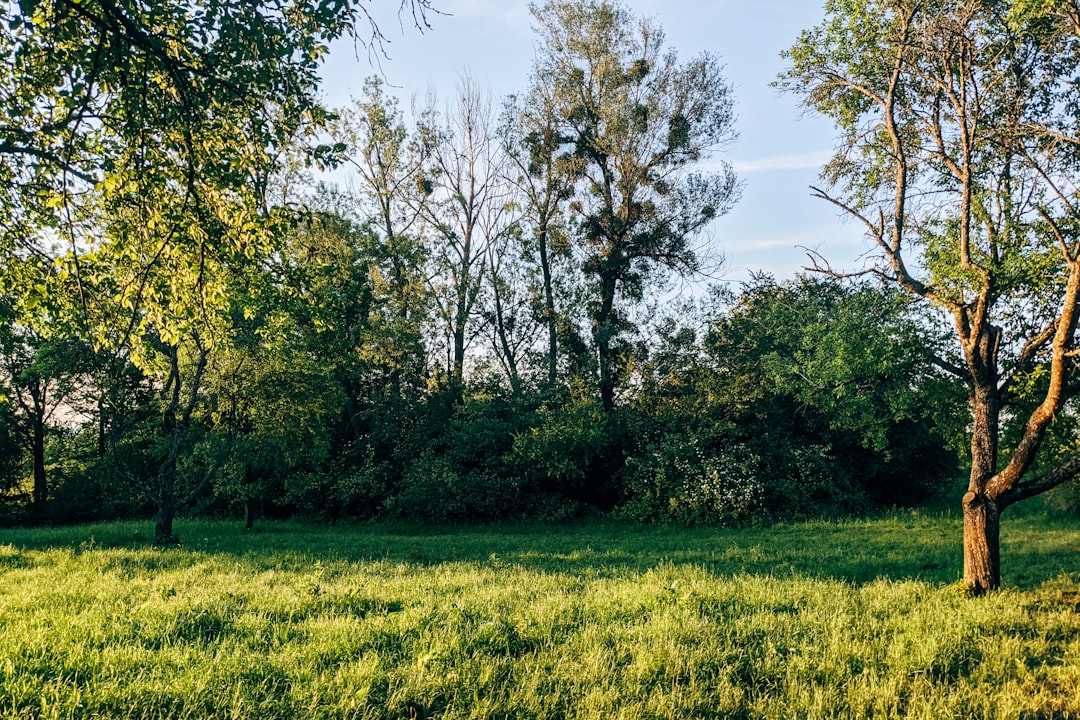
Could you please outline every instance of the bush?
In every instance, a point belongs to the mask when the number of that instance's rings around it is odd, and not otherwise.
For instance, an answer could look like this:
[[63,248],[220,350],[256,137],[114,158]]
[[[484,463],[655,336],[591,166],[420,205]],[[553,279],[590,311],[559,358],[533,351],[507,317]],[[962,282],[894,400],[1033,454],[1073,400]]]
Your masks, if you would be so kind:
[[695,439],[689,441],[668,437],[659,442],[649,445],[641,457],[633,457],[628,460],[624,491],[627,497],[619,509],[619,514],[638,521],[655,522],[672,521],[707,524],[744,522],[763,513],[764,486],[760,477],[760,459],[744,445],[732,444],[715,451],[704,451]]
[[[837,454],[830,444],[809,442],[804,444],[776,444],[763,453],[762,473],[770,480],[765,486],[764,505],[767,513],[772,519],[788,521],[819,517],[831,517],[861,514],[869,508],[865,492],[858,483],[856,470]],[[759,441],[759,445],[768,441],[766,436]]]
[[392,492],[396,470],[389,462],[375,458],[373,453],[369,451],[362,463],[343,472],[334,478],[332,493],[332,498],[342,515],[358,519],[370,519],[375,517],[385,509]]
[[1076,478],[1051,490],[1045,497],[1045,502],[1048,508],[1057,513],[1070,517],[1080,517],[1080,482]]
[[617,477],[625,463],[626,439],[620,429],[629,425],[626,418],[618,416],[618,411],[605,412],[599,399],[581,388],[574,388],[568,400],[543,404],[533,413],[532,425],[514,436],[513,459],[531,479],[536,490],[543,494],[561,496],[573,502],[609,510],[619,499]]
[[371,446],[359,441],[350,445],[344,454],[328,463],[324,470],[291,472],[284,477],[283,497],[279,501],[302,517],[331,521],[340,517],[361,520],[373,519],[384,511],[399,472],[391,462],[377,457]]
[[520,516],[524,505],[520,486],[514,479],[497,476],[482,469],[461,471],[449,456],[438,454],[429,448],[407,468],[403,474],[398,493],[388,501],[388,510],[400,518],[441,523],[514,518]]
[[151,505],[144,492],[117,463],[113,457],[99,455],[96,432],[86,430],[73,434],[54,433],[47,445],[47,469],[51,488],[47,511],[50,523],[67,524],[106,520],[128,519],[145,516],[151,512]]

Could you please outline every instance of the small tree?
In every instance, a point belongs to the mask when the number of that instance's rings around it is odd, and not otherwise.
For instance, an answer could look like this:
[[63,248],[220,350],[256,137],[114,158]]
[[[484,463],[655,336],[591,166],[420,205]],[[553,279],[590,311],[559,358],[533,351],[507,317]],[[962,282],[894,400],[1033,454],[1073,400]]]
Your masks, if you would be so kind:
[[0,395],[6,395],[14,415],[11,429],[31,459],[33,480],[30,511],[35,520],[43,520],[51,490],[45,460],[46,438],[58,425],[73,426],[86,415],[84,401],[94,363],[92,351],[78,336],[78,327],[71,322],[76,300],[72,287],[54,265],[34,255],[10,258],[0,266],[0,283],[6,291],[0,298]]
[[17,436],[29,453],[33,467],[33,484],[31,513],[35,520],[43,519],[50,488],[45,460],[45,444],[47,435],[58,421],[57,415],[73,408],[69,404],[77,391],[89,364],[87,348],[77,341],[47,340],[22,333],[17,329],[0,331],[3,372],[0,387],[4,387],[14,401]]
[[471,78],[467,76],[462,79],[455,99],[442,110],[435,106],[435,97],[431,98],[420,129],[430,151],[427,179],[431,192],[425,204],[425,218],[433,230],[432,247],[432,282],[438,311],[450,339],[448,372],[452,397],[462,397],[466,350],[478,333],[483,330],[482,302],[491,251],[514,221],[510,196],[511,190],[504,171],[506,157],[497,138],[493,107]]
[[[408,131],[396,99],[386,94],[381,79],[369,78],[364,85],[363,95],[331,126],[331,134],[341,146],[345,164],[354,172],[355,182],[350,191],[352,208],[321,208],[331,214],[347,212],[346,218],[369,220],[362,234],[354,228],[332,228],[342,223],[327,216],[303,229],[313,240],[322,233],[325,242],[346,244],[331,252],[343,252],[352,263],[365,263],[370,282],[370,330],[361,353],[365,360],[387,371],[391,399],[401,399],[406,374],[416,379],[426,371],[427,355],[424,339],[432,304],[424,269],[430,252],[419,233],[428,195],[424,170],[429,149]],[[351,403],[356,404],[358,390],[345,384]],[[361,249],[359,235],[375,235]]]

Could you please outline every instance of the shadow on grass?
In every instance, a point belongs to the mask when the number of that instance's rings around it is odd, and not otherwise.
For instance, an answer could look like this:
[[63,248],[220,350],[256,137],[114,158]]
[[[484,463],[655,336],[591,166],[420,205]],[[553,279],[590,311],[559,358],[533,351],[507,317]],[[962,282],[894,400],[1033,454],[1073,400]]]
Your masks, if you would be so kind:
[[[178,523],[181,547],[148,552],[152,529],[148,523],[116,523],[73,527],[0,531],[0,570],[29,562],[24,552],[58,547],[75,554],[100,549],[139,551],[118,554],[108,565],[121,573],[185,567],[208,555],[228,555],[257,571],[267,569],[302,569],[317,561],[327,565],[337,563],[380,562],[427,567],[450,563],[520,567],[531,571],[587,577],[622,577],[665,565],[693,565],[720,576],[743,574],[810,577],[861,584],[883,578],[895,581],[915,579],[939,585],[957,582],[961,575],[961,524],[957,517],[900,513],[882,518],[856,521],[799,523],[748,529],[714,529],[640,526],[606,523],[573,526],[499,526],[455,528],[388,525],[315,526],[292,523],[264,523],[247,532],[240,523],[197,521]],[[1080,581],[1080,522],[1030,515],[1006,520],[1001,534],[1004,584],[1028,590],[1061,578]]]

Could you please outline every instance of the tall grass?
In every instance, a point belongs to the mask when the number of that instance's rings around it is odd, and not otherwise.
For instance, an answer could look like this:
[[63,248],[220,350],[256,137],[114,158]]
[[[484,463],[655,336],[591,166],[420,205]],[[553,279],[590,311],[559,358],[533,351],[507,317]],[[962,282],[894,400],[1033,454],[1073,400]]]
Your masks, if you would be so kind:
[[0,533],[0,716],[44,718],[865,718],[1080,718],[1080,531],[1067,523],[1027,517],[1005,526],[1006,577],[1016,588],[978,600],[966,599],[957,587],[958,528],[954,519],[900,515],[882,520],[718,532],[624,527],[424,530],[382,527],[318,528],[273,523],[252,534],[227,524],[187,523],[177,526],[186,545],[165,551],[147,547],[150,526],[123,524]]

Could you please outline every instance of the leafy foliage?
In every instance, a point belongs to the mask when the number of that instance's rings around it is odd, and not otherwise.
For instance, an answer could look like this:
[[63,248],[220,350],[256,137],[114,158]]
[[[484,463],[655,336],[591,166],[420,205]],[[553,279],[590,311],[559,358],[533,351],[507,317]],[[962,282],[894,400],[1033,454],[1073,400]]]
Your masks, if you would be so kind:
[[[733,205],[738,193],[734,172],[725,164],[714,174],[693,173],[693,166],[733,139],[733,102],[717,61],[708,55],[680,64],[674,51],[665,49],[662,29],[650,20],[636,20],[625,7],[614,2],[559,1],[531,7],[539,28],[541,44],[535,66],[534,101],[543,101],[533,117],[553,120],[550,131],[572,154],[572,161],[560,163],[572,175],[576,189],[573,202],[583,271],[593,285],[589,313],[599,366],[599,389],[606,409],[613,407],[618,376],[622,371],[620,338],[629,330],[628,319],[617,303],[624,298],[640,300],[649,279],[662,269],[688,275],[699,269],[700,257],[691,243],[696,234]],[[531,143],[538,160],[552,153],[543,144]]]
[[[875,287],[802,277],[782,284],[760,275],[735,298],[719,293],[704,309],[700,342],[693,327],[665,328],[665,345],[644,369],[642,451],[631,460],[627,508],[659,518],[687,516],[697,522],[797,517],[858,512],[872,506],[919,503],[933,496],[956,473],[956,453],[946,445],[950,427],[960,422],[953,409],[961,388],[933,367],[928,350],[937,343],[933,327],[915,315],[901,297]],[[918,457],[919,473],[909,471]]]
[[[871,284],[758,277],[739,290],[669,305],[655,295],[672,273],[688,276],[707,268],[716,253],[696,244],[711,221],[736,202],[739,183],[723,161],[695,170],[734,140],[732,93],[713,55],[680,61],[657,24],[614,2],[574,0],[534,6],[539,51],[526,93],[506,103],[500,118],[470,80],[445,107],[433,101],[410,118],[380,79],[369,79],[352,107],[330,113],[316,103],[316,74],[327,43],[364,26],[366,5],[337,1],[130,3],[43,0],[5,8],[0,38],[13,61],[0,75],[0,97],[11,101],[0,130],[3,179],[2,349],[9,414],[0,425],[26,437],[18,392],[33,385],[60,399],[66,421],[43,425],[33,464],[12,456],[3,504],[11,520],[24,519],[29,464],[50,469],[46,522],[156,514],[158,542],[175,543],[172,522],[179,513],[287,517],[464,523],[528,518],[569,519],[604,513],[651,522],[750,524],[918,504],[952,481],[956,452],[945,440],[964,424],[953,412],[960,388],[927,351],[943,349],[936,315],[919,315],[895,293]],[[1011,239],[1006,270],[1030,291],[1037,276],[1061,269],[1053,254],[1036,254],[1030,235]],[[920,228],[926,258],[948,264],[960,229],[946,217],[930,217]],[[1046,382],[1037,361],[1021,372],[1031,398]],[[875,203],[890,181],[880,172],[857,193]],[[342,188],[308,174],[335,167],[352,181]],[[974,287],[973,275],[939,280],[957,294]],[[885,25],[862,28],[868,47],[888,35]],[[859,129],[864,107],[845,95]],[[174,629],[199,634],[200,619]]]

